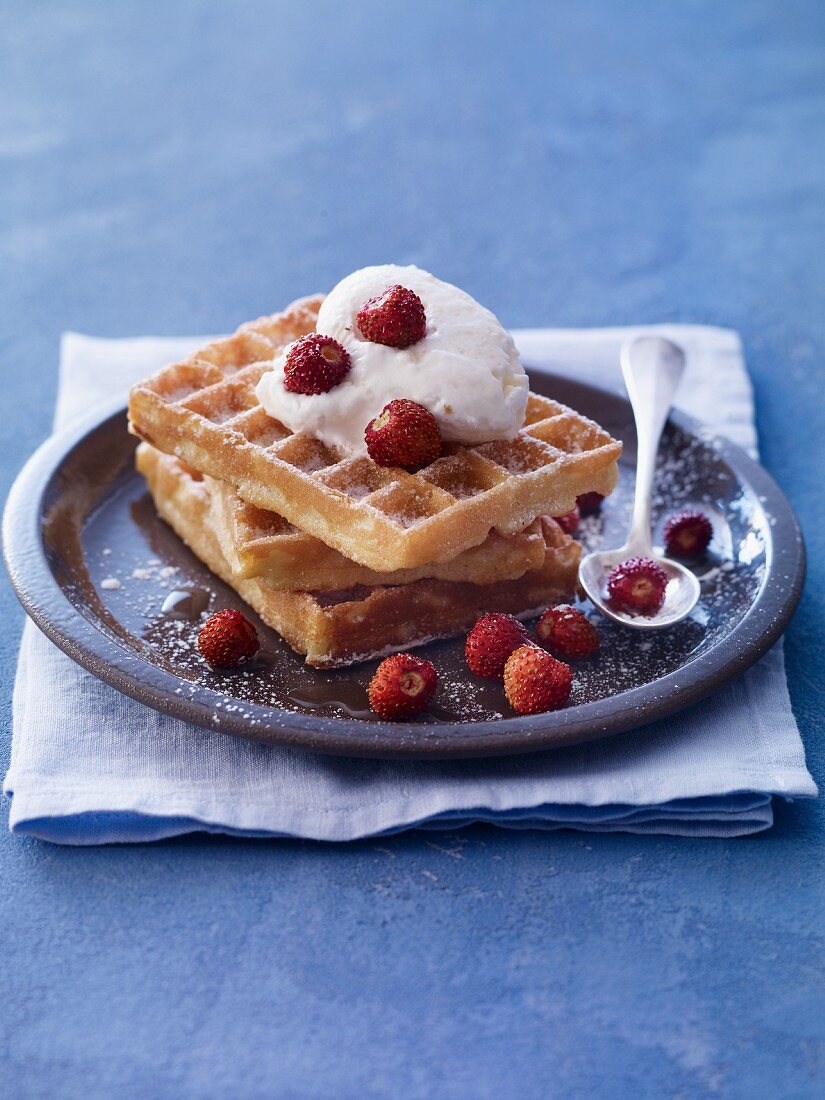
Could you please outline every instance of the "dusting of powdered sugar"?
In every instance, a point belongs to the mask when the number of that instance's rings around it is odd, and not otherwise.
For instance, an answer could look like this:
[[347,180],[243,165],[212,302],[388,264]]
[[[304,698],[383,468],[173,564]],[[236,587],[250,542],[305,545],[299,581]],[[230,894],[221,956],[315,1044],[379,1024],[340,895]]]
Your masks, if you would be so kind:
[[[100,626],[144,659],[169,671],[179,680],[173,694],[207,705],[207,721],[219,726],[229,717],[242,719],[251,729],[280,724],[286,711],[370,719],[366,688],[378,662],[374,659],[345,669],[312,670],[274,633],[256,619],[244,603],[193,557],[158,516],[137,477],[126,494],[116,496],[89,521],[84,532],[84,551],[91,580],[109,618]],[[724,639],[751,606],[764,577],[767,523],[759,503],[745,494],[721,459],[713,466],[715,439],[694,438],[671,426],[657,471],[653,509],[655,542],[660,543],[666,515],[687,506],[700,507],[712,520],[715,535],[707,558],[693,565],[702,585],[702,599],[690,619],[654,636],[631,630],[601,618],[586,602],[574,601],[598,626],[602,646],[592,658],[574,663],[573,706],[627,691],[643,684],[654,684]],[[464,631],[457,637],[430,643],[416,652],[434,662],[439,672],[439,686],[430,711],[420,719],[423,723],[483,721],[513,717],[500,683],[481,680],[469,673],[464,658]],[[262,643],[262,654],[252,664],[231,672],[214,671],[199,657],[196,638],[207,616],[222,607],[238,607],[254,621]],[[634,472],[629,455],[623,461],[619,485],[598,514],[583,517],[576,535],[586,552],[622,545],[632,513]]]

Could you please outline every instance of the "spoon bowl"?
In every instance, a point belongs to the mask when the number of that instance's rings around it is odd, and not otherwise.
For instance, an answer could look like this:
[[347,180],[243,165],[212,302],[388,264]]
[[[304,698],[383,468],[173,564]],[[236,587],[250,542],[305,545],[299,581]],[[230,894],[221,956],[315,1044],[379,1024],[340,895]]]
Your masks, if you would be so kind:
[[[621,350],[621,365],[637,428],[637,469],[633,518],[625,545],[617,549],[593,552],[582,559],[579,570],[579,581],[593,604],[605,616],[633,629],[650,630],[672,626],[690,615],[701,594],[699,581],[689,569],[655,552],[652,545],[651,528],[651,502],[657,453],[662,432],[676,392],[685,369],[685,356],[681,348],[661,336],[647,335],[627,340]],[[608,597],[607,578],[614,567],[633,557],[649,558],[663,568],[669,578],[662,607],[652,615],[631,614],[616,607]]]
[[655,554],[645,554],[662,567],[669,577],[663,605],[653,616],[633,615],[616,607],[607,595],[607,579],[613,568],[637,554],[626,546],[616,550],[600,551],[589,554],[580,563],[579,580],[588,597],[601,613],[620,624],[640,630],[654,630],[674,625],[688,617],[698,601],[701,592],[699,580],[690,570],[678,563]]

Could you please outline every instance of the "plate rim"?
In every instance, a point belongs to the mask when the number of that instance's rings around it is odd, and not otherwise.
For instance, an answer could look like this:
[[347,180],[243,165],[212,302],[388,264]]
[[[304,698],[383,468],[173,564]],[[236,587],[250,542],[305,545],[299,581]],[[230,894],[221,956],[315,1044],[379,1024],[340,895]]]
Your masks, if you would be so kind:
[[[215,707],[215,701],[225,696],[204,685],[193,684],[134,654],[88,620],[65,593],[49,567],[42,537],[42,499],[64,461],[86,438],[119,417],[126,421],[126,406],[122,397],[98,406],[46,440],[28,460],[11,486],[3,516],[3,556],[12,587],[27,614],[47,637],[79,665],[120,692],[159,711],[206,728],[270,744],[328,755],[388,759],[454,759],[515,755],[556,749],[635,730],[698,703],[758,661],[782,635],[795,611],[805,582],[806,558],[803,535],[792,506],[770,474],[743,450],[687,413],[672,409],[669,422],[706,443],[708,430],[719,455],[754,494],[769,522],[766,573],[755,600],[734,629],[714,646],[664,677],[606,698],[543,715],[518,716],[467,723],[395,723],[306,714],[246,702],[245,712],[267,723],[256,729],[249,720]],[[535,371],[542,379],[581,387],[610,400],[627,402],[623,394],[544,370]],[[151,674],[139,681],[134,674],[135,661]],[[186,697],[174,691],[183,683],[189,687]]]

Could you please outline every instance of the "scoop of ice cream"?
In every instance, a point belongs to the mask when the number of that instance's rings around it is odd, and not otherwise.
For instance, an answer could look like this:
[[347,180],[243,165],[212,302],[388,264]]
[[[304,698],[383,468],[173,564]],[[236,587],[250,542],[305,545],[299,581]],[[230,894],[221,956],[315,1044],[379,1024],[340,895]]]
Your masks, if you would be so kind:
[[[328,445],[354,452],[366,452],[364,433],[367,424],[393,399],[406,398],[425,406],[436,417],[444,440],[469,444],[514,437],[524,422],[529,384],[512,339],[494,315],[465,292],[414,266],[381,265],[358,270],[341,281],[326,297],[319,312],[316,331],[335,338],[350,353],[352,368],[344,381],[325,394],[310,395],[288,392],[284,385],[284,353],[258,383],[257,396],[268,413],[294,432],[307,431]],[[425,337],[408,348],[398,349],[367,341],[357,328],[356,315],[366,301],[397,283],[415,292],[423,302],[427,321]]]

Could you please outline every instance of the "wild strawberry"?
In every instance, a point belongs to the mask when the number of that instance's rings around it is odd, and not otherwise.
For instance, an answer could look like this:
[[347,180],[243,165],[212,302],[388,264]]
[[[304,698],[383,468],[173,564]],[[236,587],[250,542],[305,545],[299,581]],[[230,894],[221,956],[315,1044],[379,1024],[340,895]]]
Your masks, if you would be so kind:
[[416,293],[400,285],[394,285],[364,303],[356,316],[356,323],[365,339],[371,342],[399,349],[404,349],[420,341],[426,333],[426,317],[423,303]]
[[245,663],[254,657],[259,648],[258,636],[252,624],[237,610],[225,609],[214,614],[206,621],[199,634],[196,644],[201,655],[211,666],[219,668],[235,668]]
[[713,534],[713,527],[708,517],[701,511],[694,509],[685,509],[667,519],[664,530],[665,551],[672,556],[682,558],[695,558],[705,553]]
[[405,653],[391,656],[382,661],[369,684],[368,694],[371,707],[380,717],[390,720],[412,717],[421,712],[428,704],[436,689],[438,677],[435,667],[428,661]]
[[413,472],[435,461],[441,455],[441,435],[436,419],[429,410],[417,403],[406,399],[398,399],[388,403],[380,414],[367,425],[365,438],[369,455],[379,465],[388,467],[397,466]]
[[611,598],[619,608],[633,614],[654,614],[660,609],[664,601],[668,577],[664,569],[652,560],[644,558],[633,558],[621,563],[612,570],[608,579],[608,591]]
[[560,516],[552,517],[555,521],[567,535],[573,535],[576,531],[579,525],[580,519],[580,511],[577,504],[572,511]]
[[501,679],[508,658],[514,650],[530,642],[530,636],[526,627],[518,620],[511,615],[499,613],[489,613],[480,617],[468,635],[465,644],[465,654],[468,665],[472,672],[481,677],[492,679]]
[[312,333],[299,338],[291,345],[286,355],[284,370],[284,385],[287,391],[308,395],[316,395],[328,392],[343,381],[352,366],[348,351],[332,337],[316,333]]
[[572,671],[569,665],[557,659],[538,647],[530,645],[515,650],[507,661],[504,671],[504,691],[510,705],[520,714],[534,714],[558,709],[568,701],[572,685]]
[[581,515],[586,516],[599,512],[604,499],[603,495],[597,492],[590,492],[581,494],[577,498],[577,502]]
[[546,610],[535,627],[540,643],[564,659],[581,659],[589,657],[596,651],[599,645],[599,636],[595,627],[580,610],[567,605],[560,605]]

